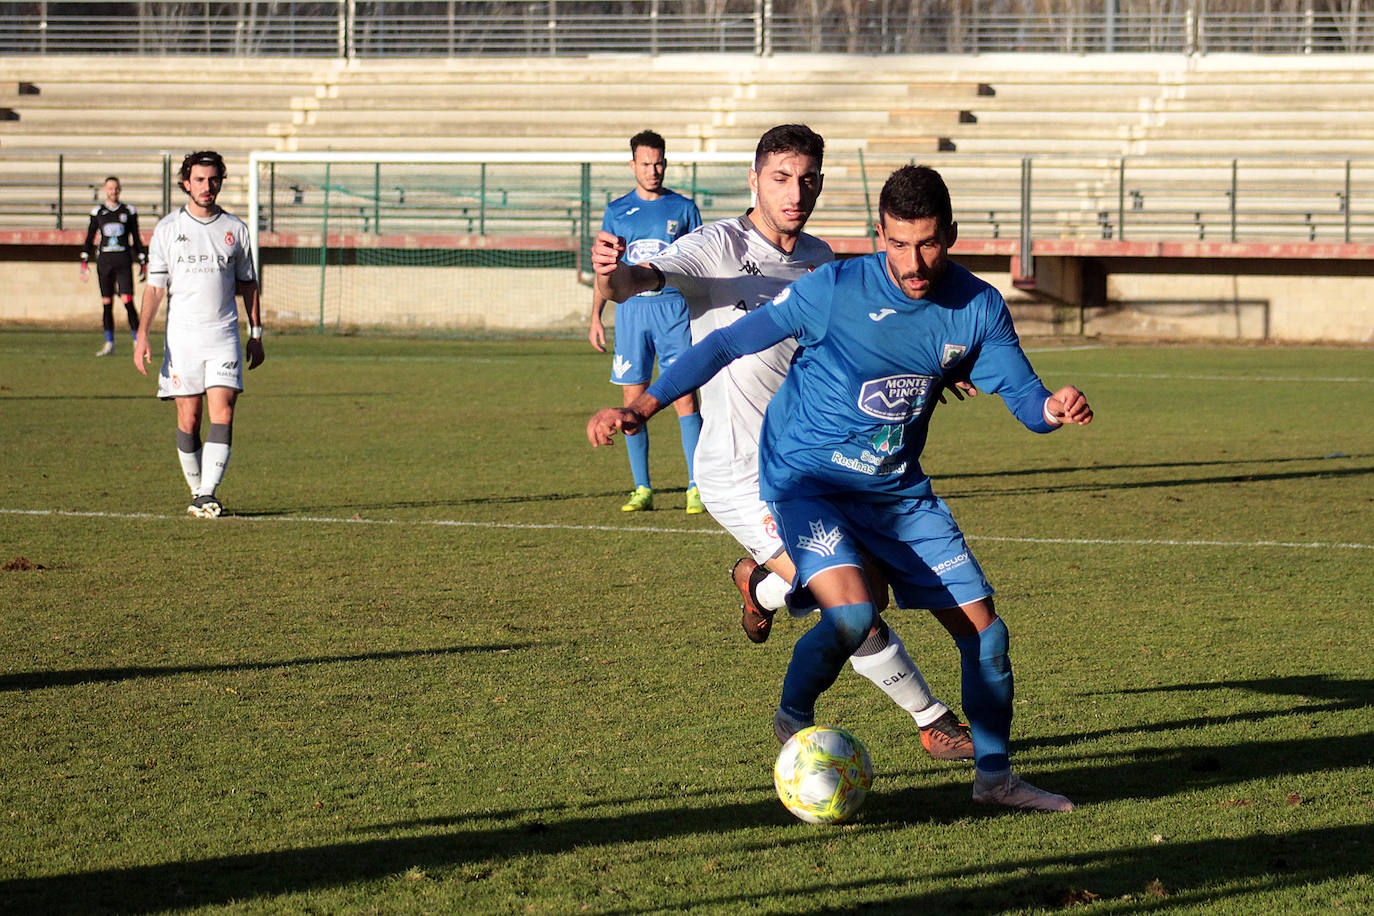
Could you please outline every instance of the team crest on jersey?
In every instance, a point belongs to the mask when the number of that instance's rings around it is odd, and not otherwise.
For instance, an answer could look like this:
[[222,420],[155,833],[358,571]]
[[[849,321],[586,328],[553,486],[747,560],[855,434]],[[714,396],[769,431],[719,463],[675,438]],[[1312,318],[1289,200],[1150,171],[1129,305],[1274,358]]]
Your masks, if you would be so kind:
[[905,423],[920,410],[926,399],[933,381],[932,377],[914,374],[901,374],[865,382],[860,391],[857,406],[864,414],[889,423]]
[[870,447],[875,453],[885,456],[891,456],[900,450],[904,443],[904,426],[899,424],[892,424],[884,427],[870,442]]
[[666,225],[666,230],[668,235],[676,235],[679,227],[679,221],[672,219],[668,219]]
[[953,367],[966,354],[968,347],[964,345],[944,343],[940,363],[941,367],[947,369]]
[[230,231],[225,233],[225,244],[233,247],[235,240],[232,231]]
[[778,539],[778,531],[776,522],[771,513],[764,515],[762,522],[762,526],[766,535],[770,538]]

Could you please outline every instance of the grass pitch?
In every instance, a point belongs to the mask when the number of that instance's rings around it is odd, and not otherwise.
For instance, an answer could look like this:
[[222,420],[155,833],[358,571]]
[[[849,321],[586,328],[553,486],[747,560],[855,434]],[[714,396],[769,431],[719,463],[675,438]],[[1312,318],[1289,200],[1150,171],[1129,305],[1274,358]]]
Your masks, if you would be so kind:
[[[1358,349],[1026,344],[1047,383],[1082,386],[1099,414],[1093,426],[1040,438],[1023,430],[991,396],[939,409],[925,461],[999,591],[1018,679],[1015,764],[1031,781],[1071,796],[1081,807],[1067,816],[975,808],[969,768],[925,758],[908,718],[849,671],[823,699],[819,719],[858,733],[876,760],[875,788],[856,824],[820,829],[792,819],[772,793],[770,716],[799,623],[781,619],[764,647],[743,639],[727,570],[740,551],[708,518],[682,514],[683,461],[672,417],[651,425],[659,511],[627,516],[616,510],[631,486],[622,449],[591,451],[581,432],[591,410],[616,401],[607,358],[574,341],[468,342],[274,336],[239,405],[231,465],[220,491],[232,518],[187,519],[170,408],[132,368],[125,339],[117,358],[93,360],[94,334],[0,332],[0,807],[0,909],[7,912],[870,913],[1366,913],[1374,911],[1374,685],[1369,662],[1374,630],[1374,353]],[[958,705],[957,652],[927,614],[889,615],[939,695]]]

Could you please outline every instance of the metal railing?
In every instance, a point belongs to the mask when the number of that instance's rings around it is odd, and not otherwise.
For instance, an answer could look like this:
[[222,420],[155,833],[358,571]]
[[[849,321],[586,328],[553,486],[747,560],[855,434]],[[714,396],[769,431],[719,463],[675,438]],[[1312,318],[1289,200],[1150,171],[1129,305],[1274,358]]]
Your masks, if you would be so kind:
[[1354,5],[1320,9],[1314,0],[1298,11],[1210,10],[1204,0],[1182,0],[1165,10],[1146,0],[1061,0],[1033,12],[997,3],[873,0],[855,15],[836,3],[821,3],[819,16],[796,0],[732,0],[708,14],[699,0],[621,0],[615,3],[584,0],[452,0],[287,2],[275,0],[21,2],[0,1],[0,54],[208,54],[347,58],[400,56],[579,55],[602,53],[744,53],[760,55],[801,52],[863,53],[1138,52],[1362,53],[1374,50],[1374,9]]
[[[949,176],[962,236],[972,238],[1167,241],[1374,243],[1374,158],[1147,156],[977,156],[948,153],[920,157]],[[456,244],[442,237],[515,235],[567,239],[585,237],[607,202],[625,192],[626,178],[621,154],[404,155],[259,153],[246,180],[240,170],[224,194],[225,205],[246,217],[255,212],[259,231],[293,234],[425,235],[439,238],[427,244]],[[0,163],[11,176],[0,193],[0,229],[83,229],[97,200],[106,161],[99,155],[0,153]],[[867,238],[875,221],[874,200],[894,160],[875,161],[836,151],[826,158],[830,179],[811,229],[828,237]],[[682,154],[674,158],[672,185],[695,198],[707,220],[737,214],[749,205],[745,154]],[[171,180],[172,158],[153,153],[141,171],[122,171],[126,200],[138,207],[146,228],[183,199]]]

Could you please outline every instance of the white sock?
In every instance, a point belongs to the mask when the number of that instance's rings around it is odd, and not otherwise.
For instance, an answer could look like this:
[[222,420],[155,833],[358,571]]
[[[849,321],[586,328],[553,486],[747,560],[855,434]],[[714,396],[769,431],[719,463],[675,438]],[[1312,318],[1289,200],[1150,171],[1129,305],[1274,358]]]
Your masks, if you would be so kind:
[[222,478],[230,456],[231,447],[225,443],[206,441],[203,446],[203,456],[200,486],[197,495],[213,496]]
[[182,451],[178,448],[178,457],[186,480],[193,496],[198,494],[201,483],[202,450],[198,449],[193,452]]
[[911,714],[919,727],[926,727],[950,710],[932,694],[920,671],[911,659],[897,633],[889,628],[887,646],[876,653],[864,656],[852,655],[850,662],[856,672],[874,683],[898,705]]
[[756,587],[755,592],[760,604],[764,609],[775,611],[781,609],[785,604],[785,597],[790,588],[790,584],[776,573],[770,571],[767,577]]

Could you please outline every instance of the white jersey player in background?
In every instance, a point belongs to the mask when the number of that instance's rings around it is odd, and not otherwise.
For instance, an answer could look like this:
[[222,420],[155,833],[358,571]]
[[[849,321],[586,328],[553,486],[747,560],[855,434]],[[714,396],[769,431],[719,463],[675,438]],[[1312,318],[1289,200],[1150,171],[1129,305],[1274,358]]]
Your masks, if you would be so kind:
[[[603,230],[596,238],[592,253],[599,295],[618,302],[647,290],[676,287],[687,300],[693,343],[770,301],[787,285],[835,257],[827,243],[802,231],[822,190],[823,138],[804,125],[789,124],[772,128],[760,139],[748,182],[756,204],[742,216],[706,224],[640,264],[624,263],[625,241]],[[758,445],[765,408],[788,371],[797,344],[792,339],[733,362],[699,390],[703,426],[695,458],[696,481],[708,512],[752,554],[736,563],[731,575],[744,600],[742,624],[749,640],[760,643],[768,638],[774,613],[782,607],[796,573],[768,509],[759,494]],[[967,729],[931,691],[897,635],[879,616],[871,634],[850,660],[855,670],[876,685],[915,719],[923,745],[936,759],[972,759],[973,745]]]
[[[151,363],[148,333],[161,304],[167,300],[165,352],[158,382],[158,397],[175,400],[177,411],[177,448],[182,470],[193,496],[187,513],[210,519],[222,515],[223,507],[215,494],[229,460],[235,402],[243,386],[243,352],[240,346],[237,297],[242,296],[251,336],[245,349],[250,370],[264,362],[259,291],[246,224],[216,205],[226,172],[222,157],[212,150],[188,154],[181,165],[179,183],[190,198],[186,205],[157,222],[149,248],[149,270],[133,357],[137,370],[146,375],[145,364]],[[203,405],[208,407],[210,424],[203,448],[200,439]]]

